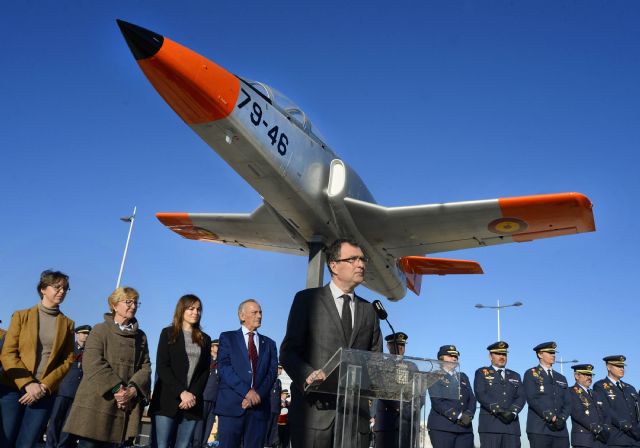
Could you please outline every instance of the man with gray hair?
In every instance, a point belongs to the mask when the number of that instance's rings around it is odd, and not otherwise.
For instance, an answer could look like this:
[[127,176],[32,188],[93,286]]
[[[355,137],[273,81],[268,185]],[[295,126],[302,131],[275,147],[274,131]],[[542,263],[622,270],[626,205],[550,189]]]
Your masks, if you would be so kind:
[[219,382],[215,413],[218,417],[218,439],[222,447],[262,448],[270,414],[270,392],[277,375],[277,353],[275,341],[257,332],[262,320],[262,311],[258,302],[252,298],[242,302],[237,309],[241,326],[238,330],[223,332],[219,338],[218,365]]

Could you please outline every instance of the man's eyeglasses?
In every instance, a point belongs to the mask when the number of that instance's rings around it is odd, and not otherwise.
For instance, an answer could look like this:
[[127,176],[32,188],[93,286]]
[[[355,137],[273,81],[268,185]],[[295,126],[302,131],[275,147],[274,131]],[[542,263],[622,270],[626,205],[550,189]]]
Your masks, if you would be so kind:
[[137,306],[135,307],[138,308],[140,307],[142,303],[141,301],[129,300],[126,300],[118,302],[124,303],[127,307]]
[[354,264],[356,261],[360,261],[365,264],[370,260],[366,257],[362,256],[353,256],[348,258],[335,260],[336,263],[343,262],[349,263],[350,264]]
[[68,286],[62,285],[48,285],[57,291],[61,291],[68,292],[70,291],[70,288]]

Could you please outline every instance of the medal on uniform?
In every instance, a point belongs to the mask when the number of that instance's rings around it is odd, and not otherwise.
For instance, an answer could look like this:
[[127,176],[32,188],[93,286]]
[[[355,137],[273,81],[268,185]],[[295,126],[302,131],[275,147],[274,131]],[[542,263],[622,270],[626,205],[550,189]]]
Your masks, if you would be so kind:
[[539,390],[540,388],[540,392],[544,392],[544,385],[541,384]]

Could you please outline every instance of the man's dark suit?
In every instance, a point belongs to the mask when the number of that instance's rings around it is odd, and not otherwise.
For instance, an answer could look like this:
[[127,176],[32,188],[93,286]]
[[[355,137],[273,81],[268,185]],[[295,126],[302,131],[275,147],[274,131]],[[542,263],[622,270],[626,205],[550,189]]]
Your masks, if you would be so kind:
[[620,381],[622,390],[608,377],[596,382],[593,387],[593,391],[597,402],[602,403],[605,414],[611,424],[611,429],[610,436],[607,442],[607,446],[637,446],[640,442],[640,399],[634,387],[627,383]]
[[[482,447],[499,446],[517,448],[521,446],[520,439],[521,433],[520,422],[517,416],[523,408],[526,401],[526,397],[520,375],[512,370],[503,368],[504,378],[492,365],[475,370],[474,387],[476,397],[481,406],[479,416],[478,430]],[[506,423],[498,417],[500,412],[511,412],[515,419],[510,423]]]
[[[355,295],[354,304],[354,324],[350,341],[346,340],[338,311],[329,286],[321,288],[307,289],[296,294],[289,315],[286,334],[282,343],[280,359],[285,370],[293,380],[289,423],[293,448],[303,448],[311,445],[308,439],[315,430],[328,434],[331,440],[324,445],[331,446],[336,404],[335,398],[328,395],[312,393],[305,395],[303,391],[306,379],[312,372],[323,367],[340,347],[379,352],[383,351],[378,318],[369,302]],[[360,417],[357,427],[361,433],[369,433],[369,422],[367,417]],[[324,446],[316,440],[315,447]],[[363,436],[364,442],[368,441],[368,436]]]
[[240,329],[235,331],[223,332],[219,339],[218,367],[219,379],[218,392],[215,410],[215,414],[219,416],[219,441],[222,448],[239,447],[241,440],[243,448],[263,447],[264,438],[270,413],[270,394],[271,388],[277,376],[277,368],[278,362],[275,341],[258,333],[258,359],[253,388],[260,397],[261,403],[257,406],[246,410],[242,408],[242,402],[248,392],[252,387],[252,373],[247,346],[245,342],[243,333]]
[[591,390],[587,391],[576,383],[570,390],[571,403],[572,407],[571,414],[572,425],[571,438],[572,447],[604,448],[608,439],[610,428],[601,402],[599,405],[594,397]]

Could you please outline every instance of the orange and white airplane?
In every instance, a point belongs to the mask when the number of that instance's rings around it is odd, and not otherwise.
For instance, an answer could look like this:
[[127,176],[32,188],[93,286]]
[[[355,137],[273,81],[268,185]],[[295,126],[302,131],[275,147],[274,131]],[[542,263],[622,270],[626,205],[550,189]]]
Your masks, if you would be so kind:
[[365,279],[366,286],[392,300],[402,300],[408,288],[419,295],[423,274],[483,273],[478,263],[471,261],[424,257],[428,254],[595,231],[591,201],[579,192],[448,203],[393,207],[379,206],[358,174],[335,154],[314,129],[306,114],[286,97],[267,85],[239,77],[182,45],[144,28],[119,20],[118,25],[139,66],[153,86],[180,118],[212,148],[262,196],[264,203],[250,214],[158,213],[157,218],[170,229],[186,238],[297,255],[309,255],[308,286],[322,283],[324,245],[339,237],[356,238],[369,258]]

